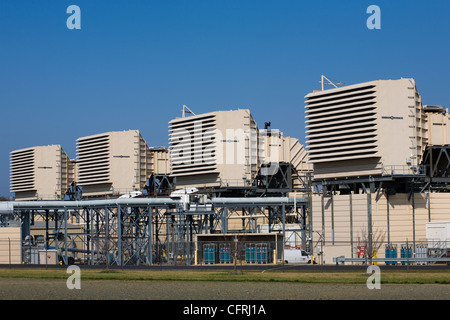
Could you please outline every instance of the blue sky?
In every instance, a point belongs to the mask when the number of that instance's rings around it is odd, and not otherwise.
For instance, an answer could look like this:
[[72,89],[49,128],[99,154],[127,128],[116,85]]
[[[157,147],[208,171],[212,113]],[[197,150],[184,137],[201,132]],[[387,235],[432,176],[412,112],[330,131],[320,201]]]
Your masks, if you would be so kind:
[[[184,0],[133,1],[127,0],[96,1],[92,0],[23,1],[0,0],[0,195],[9,196],[9,151],[39,145],[60,144],[71,158],[75,158],[75,141],[78,137],[109,131],[138,129],[150,146],[167,146],[168,122],[181,114],[182,104],[186,105],[196,113],[248,107],[260,127],[267,121],[287,135],[297,137],[304,144],[304,95],[320,87],[319,82],[322,73],[333,80],[349,84],[380,79],[414,78],[424,104],[440,104],[450,108],[447,77],[450,73],[450,1],[363,1]],[[381,30],[370,30],[366,27],[367,7],[374,4],[381,8]],[[81,30],[69,30],[66,25],[67,7],[73,4],[81,8]]]

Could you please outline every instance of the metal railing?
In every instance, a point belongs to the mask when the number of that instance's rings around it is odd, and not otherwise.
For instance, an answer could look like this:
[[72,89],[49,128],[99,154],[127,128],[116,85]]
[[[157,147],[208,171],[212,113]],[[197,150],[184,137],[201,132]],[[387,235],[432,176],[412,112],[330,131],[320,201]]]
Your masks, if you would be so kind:
[[425,176],[426,174],[426,170],[424,166],[418,166],[398,165],[382,165],[382,175],[408,175]]
[[[450,249],[450,240],[427,239],[427,240],[414,242],[384,243],[376,246],[373,252],[368,252],[368,247],[366,243],[362,244],[354,244],[351,256],[337,256],[333,257],[333,263],[340,264],[351,263],[370,264],[383,263],[386,265],[425,265],[439,263],[450,263],[450,256],[448,256]],[[348,245],[348,243],[339,243],[342,245]]]
[[248,187],[254,185],[254,181],[253,183],[252,180],[248,179],[220,179],[220,178],[216,181],[218,182],[220,187]]

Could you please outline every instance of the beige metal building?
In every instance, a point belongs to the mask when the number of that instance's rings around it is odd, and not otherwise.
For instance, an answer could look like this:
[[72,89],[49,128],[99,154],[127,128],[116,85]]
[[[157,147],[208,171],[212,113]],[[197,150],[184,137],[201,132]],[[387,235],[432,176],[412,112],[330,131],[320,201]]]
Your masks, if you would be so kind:
[[398,80],[378,80],[321,91],[311,93],[305,96],[306,100],[306,130],[310,161],[314,166],[314,177],[318,179],[340,177],[415,173],[420,164],[423,152],[428,141],[426,117],[417,88],[413,79],[400,79]]
[[158,148],[154,149],[149,148],[138,130],[122,131],[110,132],[88,136],[77,139],[77,182],[83,189],[83,196],[89,197],[119,195],[142,190],[153,171],[164,172],[168,171],[166,163],[168,160],[167,151]]
[[450,145],[450,133],[449,126],[450,116],[447,109],[441,106],[435,106],[425,105],[424,108],[427,120],[427,131],[428,145]]
[[301,143],[295,138],[287,136],[284,136],[282,132],[276,129],[260,129],[258,133],[259,143],[258,155],[261,163],[291,163],[296,170],[300,172],[307,172],[312,171],[312,165],[308,160],[308,154]]
[[10,189],[15,195],[15,200],[52,200],[61,199],[75,178],[75,167],[74,162],[70,160],[60,145],[51,145],[47,146],[39,146],[12,151],[10,154]]
[[275,171],[278,164],[291,164],[293,171],[292,169],[291,187],[295,189],[299,189],[303,188],[302,181],[306,178],[305,175],[313,172],[313,166],[308,160],[308,154],[306,150],[297,138],[286,136],[284,136],[282,132],[276,129],[260,129],[258,136],[259,140],[258,147],[259,145],[258,153],[261,165],[265,165],[270,164],[268,171]]
[[[314,167],[313,179],[319,190],[312,198],[312,224],[314,253],[326,263],[333,263],[333,259],[340,256],[357,257],[367,247],[369,238],[371,248],[376,250],[376,257],[384,258],[386,245],[395,246],[400,254],[400,248],[410,246],[415,255],[416,249],[426,245],[426,226],[427,222],[450,221],[450,194],[448,190],[448,167],[450,162],[447,151],[450,139],[448,110],[440,106],[423,105],[413,79],[373,81],[306,94],[306,122],[309,159]],[[431,156],[434,170],[430,170]],[[434,151],[430,151],[431,146],[435,147]]]
[[170,170],[169,155],[168,149],[165,147],[150,147],[150,151],[152,159],[152,174],[158,174],[165,175],[169,174]]
[[248,109],[239,110],[219,111],[186,117],[177,118],[169,122],[171,175],[177,178],[177,186],[207,187],[220,186],[244,187],[251,185],[258,174],[262,165],[274,164],[273,170],[278,163],[291,163],[294,168],[300,172],[312,171],[312,166],[308,161],[306,151],[296,138],[285,136],[279,130],[267,129],[258,129],[256,122]]
[[385,248],[387,244],[395,245],[399,250],[399,258],[401,246],[407,244],[412,248],[426,244],[426,222],[450,221],[450,193],[414,193],[414,199],[407,193],[386,196],[386,194],[354,194],[326,196],[322,201],[321,195],[314,195],[312,203],[313,219],[313,241],[316,258],[319,251],[323,249],[323,258],[325,263],[333,263],[333,258],[341,256],[350,257],[358,257],[358,247],[367,247],[369,210],[372,221],[372,234],[373,248],[377,250],[377,258],[385,258]]
[[243,186],[248,185],[256,175],[259,163],[257,154],[258,132],[257,126],[249,111],[245,110],[219,111],[185,117],[176,118],[169,122],[169,135],[171,175],[177,178],[177,186],[220,186],[224,185]]
[[21,232],[20,227],[2,227],[0,230],[0,264],[21,264]]

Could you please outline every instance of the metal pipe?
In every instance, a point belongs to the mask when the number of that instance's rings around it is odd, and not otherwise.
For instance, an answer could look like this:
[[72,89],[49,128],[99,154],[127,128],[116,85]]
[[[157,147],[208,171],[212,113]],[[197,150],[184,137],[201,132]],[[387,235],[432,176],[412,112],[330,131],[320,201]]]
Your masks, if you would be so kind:
[[169,198],[138,198],[122,199],[95,200],[66,201],[51,201],[47,200],[37,201],[13,201],[7,202],[6,207],[16,209],[28,209],[32,208],[36,209],[49,208],[73,208],[96,207],[112,206],[117,207],[118,205],[127,206],[132,206],[151,205],[155,206],[162,205],[160,206],[176,205],[180,203],[181,199]]
[[123,266],[123,260],[122,241],[122,219],[121,208],[120,203],[117,207],[117,216],[118,232],[117,230],[118,236],[117,244],[118,250],[118,264],[119,266]]
[[335,245],[335,232],[334,215],[334,186],[331,191],[330,199],[331,201],[331,229],[332,245]]
[[109,212],[109,211],[106,207],[102,210],[104,210],[105,222],[105,243],[106,249],[105,247],[106,254],[106,258],[105,256],[106,261],[106,265],[108,269],[109,268],[110,262],[110,252],[109,254],[110,249],[109,246],[110,236],[109,227],[110,229],[109,222],[110,217]]
[[390,207],[389,198],[389,194],[387,191],[386,195],[387,207],[387,234],[388,240],[387,242],[388,244],[392,243],[390,241]]
[[282,225],[283,241],[283,248],[286,244],[286,231],[285,227],[286,221],[285,206],[283,203],[282,208]]
[[[11,212],[17,209],[48,209],[53,208],[70,209],[74,208],[99,207],[111,206],[116,207],[119,205],[126,206],[162,206],[177,205],[182,203],[182,200],[178,198],[120,198],[116,199],[96,200],[57,201],[46,200],[36,201],[14,201],[4,202],[2,205],[2,212],[4,211]],[[269,197],[263,198],[261,197],[235,198],[220,197],[207,200],[207,204],[222,205],[231,204],[236,205],[240,204],[245,205],[275,205],[288,204],[293,205],[299,203],[307,203],[309,198],[303,197],[296,198],[288,197]]]
[[153,237],[153,208],[149,205],[147,209],[148,216],[147,235],[148,242],[147,244],[148,248],[147,253],[148,251],[147,257],[147,261],[150,266],[154,265],[153,264],[153,245],[152,241]]
[[65,255],[63,259],[63,260],[66,266],[68,265],[68,244],[67,242],[68,228],[67,224],[68,216],[67,208],[64,208],[64,237]]
[[413,227],[412,225],[413,231],[413,245],[414,255],[415,253],[415,249],[416,245],[415,241],[416,241],[415,231],[416,227],[415,218],[415,205],[414,188],[414,184],[412,184],[412,196],[411,194],[412,200],[412,219]]
[[269,197],[261,198],[263,197],[233,198],[221,197],[219,198],[213,198],[208,200],[207,203],[218,205],[222,205],[231,204],[236,205],[240,204],[245,205],[277,205],[288,204],[293,205],[299,203],[308,203],[308,198],[304,197],[295,198],[289,197]]
[[367,194],[367,210],[368,230],[368,243],[369,259],[369,263],[372,264],[373,256],[373,242],[372,217],[372,197],[371,199],[372,193],[372,188],[369,188],[369,192]]
[[351,252],[351,256],[353,259],[353,250],[354,246],[353,241],[353,211],[352,198],[352,194],[351,190],[349,196],[349,200],[350,212],[349,210],[350,216],[350,236]]

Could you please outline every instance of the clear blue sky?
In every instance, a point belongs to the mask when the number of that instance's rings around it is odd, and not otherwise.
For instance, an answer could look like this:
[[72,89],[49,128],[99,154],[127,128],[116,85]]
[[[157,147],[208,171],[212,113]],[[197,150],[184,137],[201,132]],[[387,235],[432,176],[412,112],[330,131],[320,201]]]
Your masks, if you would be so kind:
[[[448,92],[450,68],[450,1],[371,1],[357,0],[353,1],[175,0],[144,1],[116,0],[103,1],[87,0],[29,1],[0,0],[0,195],[9,196],[9,151],[39,145],[60,144],[71,158],[75,158],[75,140],[82,136],[116,130],[138,129],[150,146],[168,145],[168,121],[181,114],[181,108],[184,103],[196,113],[241,108],[249,108],[260,127],[267,121],[288,135],[304,140],[304,95],[319,87],[320,74],[348,84],[380,79],[414,77],[424,104],[439,104],[450,107],[450,98]],[[381,30],[370,30],[366,27],[367,7],[373,3],[381,8]],[[66,27],[67,7],[73,4],[81,8],[81,30],[70,30]]]

